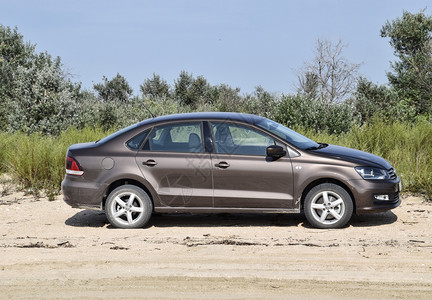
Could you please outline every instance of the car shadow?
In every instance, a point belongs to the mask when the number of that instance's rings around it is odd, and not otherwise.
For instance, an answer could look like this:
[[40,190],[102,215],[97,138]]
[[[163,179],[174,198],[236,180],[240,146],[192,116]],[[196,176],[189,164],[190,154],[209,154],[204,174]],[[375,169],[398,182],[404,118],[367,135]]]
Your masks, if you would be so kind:
[[104,212],[103,211],[93,210],[84,210],[77,213],[71,217],[66,220],[65,223],[66,225],[76,227],[104,227],[107,223],[108,225],[108,221]]
[[349,223],[351,225],[354,227],[371,227],[391,224],[395,223],[398,219],[397,215],[392,212],[394,211],[385,211],[387,212],[376,213],[372,213],[360,215],[353,215]]
[[147,227],[155,226],[153,227],[246,227],[273,226],[277,227],[279,226],[288,227],[297,226],[305,221],[302,214],[254,214],[256,213],[248,214],[235,213],[227,214],[229,213],[206,214],[193,214],[182,213],[178,214],[157,214],[152,217]]
[[[161,214],[155,213],[151,218],[149,222],[144,228],[157,227],[163,228],[166,227],[251,227],[255,226],[294,227],[301,226],[307,228],[313,228],[307,221],[303,213],[279,214],[247,214],[235,213],[199,214],[177,213]],[[76,227],[103,227],[109,224],[107,219],[103,211],[89,210],[84,210],[77,213],[65,221],[65,225]],[[397,216],[391,211],[380,213],[374,213],[363,215],[354,215],[346,227],[352,226],[355,227],[371,227],[391,224],[397,221]],[[107,228],[115,228],[109,225]]]

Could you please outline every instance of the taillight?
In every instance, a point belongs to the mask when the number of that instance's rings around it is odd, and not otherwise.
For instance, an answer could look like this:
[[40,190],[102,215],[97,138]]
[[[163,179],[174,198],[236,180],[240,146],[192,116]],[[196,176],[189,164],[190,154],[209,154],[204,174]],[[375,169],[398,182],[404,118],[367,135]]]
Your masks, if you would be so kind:
[[75,175],[80,176],[84,174],[84,172],[78,162],[73,158],[69,156],[67,156],[66,159],[66,174]]

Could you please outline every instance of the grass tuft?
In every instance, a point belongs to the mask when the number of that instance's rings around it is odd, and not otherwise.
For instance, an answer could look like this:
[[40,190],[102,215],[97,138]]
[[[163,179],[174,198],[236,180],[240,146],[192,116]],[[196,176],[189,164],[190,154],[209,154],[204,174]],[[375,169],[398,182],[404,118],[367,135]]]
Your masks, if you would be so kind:
[[34,133],[29,135],[19,132],[11,134],[0,133],[0,173],[9,173],[13,179],[22,189],[38,198],[42,192],[52,201],[60,191],[61,183],[65,173],[65,155],[68,147],[72,144],[97,140],[108,134],[99,129],[95,129],[88,127],[80,130],[72,129],[67,130],[57,137],[42,135],[38,133]]

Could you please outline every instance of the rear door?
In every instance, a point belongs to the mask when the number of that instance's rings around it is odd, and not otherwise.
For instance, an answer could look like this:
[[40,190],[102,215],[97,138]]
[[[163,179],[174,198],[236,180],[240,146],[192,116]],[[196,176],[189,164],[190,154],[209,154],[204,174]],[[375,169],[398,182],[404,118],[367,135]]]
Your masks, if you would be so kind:
[[167,207],[213,207],[213,197],[212,182],[210,164],[211,163],[210,154],[204,151],[203,134],[203,126],[202,122],[190,122],[186,121],[161,125],[153,128],[144,146],[143,150],[138,152],[136,160],[146,180],[151,184],[158,194],[160,205]]
[[290,158],[286,156],[276,160],[266,156],[266,148],[270,145],[278,144],[283,145],[267,134],[255,128],[245,124],[223,121],[225,122],[211,122],[211,129],[214,146],[214,152],[211,158],[211,162],[213,173],[214,195],[214,207],[219,208],[275,208],[290,209],[294,208],[292,168]]

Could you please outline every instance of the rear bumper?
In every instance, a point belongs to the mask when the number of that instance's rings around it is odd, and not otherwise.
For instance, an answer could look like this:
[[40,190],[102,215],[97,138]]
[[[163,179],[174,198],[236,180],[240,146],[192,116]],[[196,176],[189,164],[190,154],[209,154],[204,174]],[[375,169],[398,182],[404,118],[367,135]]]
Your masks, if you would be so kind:
[[[375,181],[369,180],[363,180],[363,179],[351,181],[352,190],[355,201],[357,214],[380,212],[386,211],[395,208],[401,204],[401,200],[399,196],[401,190],[400,179],[398,178],[392,181],[388,181],[384,182],[376,180]],[[377,199],[377,195],[386,195],[390,200],[381,200]]]
[[75,208],[80,208],[101,209],[105,188],[90,182],[85,182],[79,177],[71,175],[66,175],[65,179],[62,182],[61,187],[65,203]]

